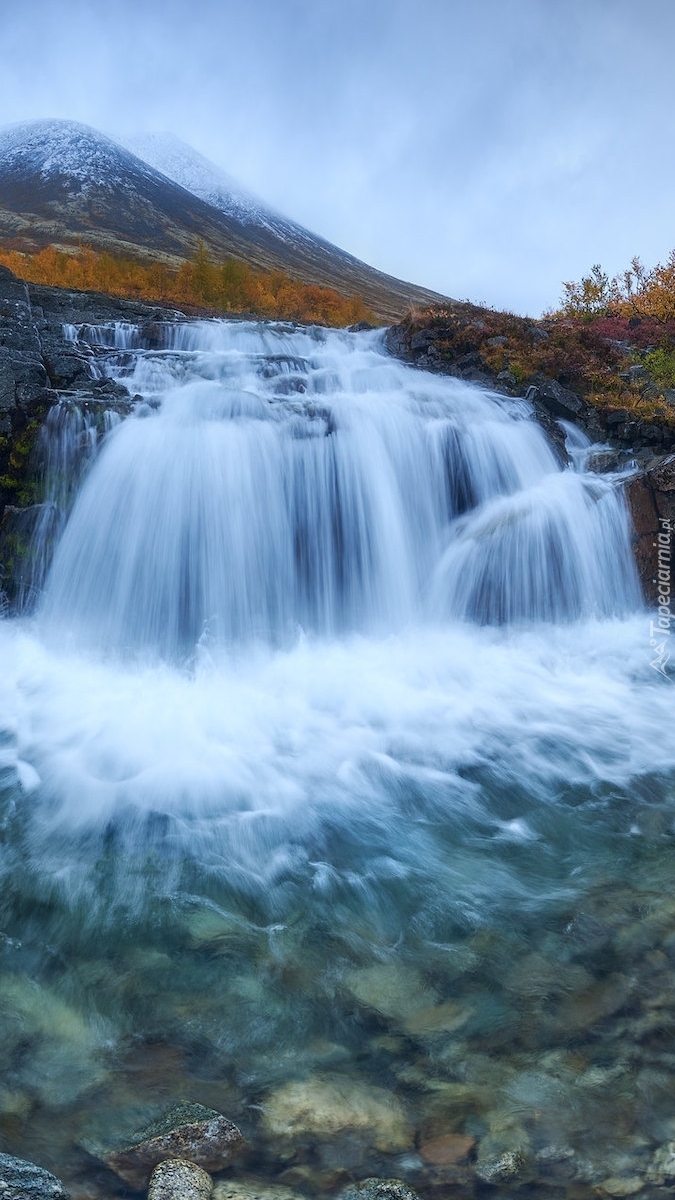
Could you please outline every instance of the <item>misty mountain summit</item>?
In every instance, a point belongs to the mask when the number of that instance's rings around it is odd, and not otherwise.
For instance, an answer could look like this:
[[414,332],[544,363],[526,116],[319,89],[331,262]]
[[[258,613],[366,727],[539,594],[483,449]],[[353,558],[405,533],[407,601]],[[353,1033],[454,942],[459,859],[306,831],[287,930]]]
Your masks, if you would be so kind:
[[50,244],[66,250],[85,242],[95,249],[160,260],[174,266],[193,255],[200,240],[214,261],[233,256],[260,270],[280,269],[305,282],[331,287],[344,294],[359,294],[380,318],[387,321],[399,317],[410,303],[424,304],[439,300],[438,294],[401,281],[380,272],[265,206],[192,148],[168,135],[151,135],[133,140],[129,150],[84,124],[62,120],[45,120],[22,123],[0,130],[0,236],[21,251],[34,252]]

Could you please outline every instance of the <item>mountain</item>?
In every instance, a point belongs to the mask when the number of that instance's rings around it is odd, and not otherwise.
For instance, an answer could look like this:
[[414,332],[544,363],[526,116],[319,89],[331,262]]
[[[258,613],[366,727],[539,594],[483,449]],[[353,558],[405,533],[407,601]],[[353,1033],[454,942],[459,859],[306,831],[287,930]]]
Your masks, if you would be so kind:
[[358,293],[383,321],[396,320],[410,304],[424,305],[444,299],[435,293],[399,280],[378,271],[264,206],[191,148],[174,138],[148,137],[136,144],[148,161],[87,126],[64,120],[26,122],[0,130],[0,239],[17,249],[33,251],[51,243],[69,249],[84,241],[97,249],[161,260],[171,264],[192,256],[200,239],[214,260],[233,255],[255,268],[280,269],[305,282],[330,286],[345,294]]

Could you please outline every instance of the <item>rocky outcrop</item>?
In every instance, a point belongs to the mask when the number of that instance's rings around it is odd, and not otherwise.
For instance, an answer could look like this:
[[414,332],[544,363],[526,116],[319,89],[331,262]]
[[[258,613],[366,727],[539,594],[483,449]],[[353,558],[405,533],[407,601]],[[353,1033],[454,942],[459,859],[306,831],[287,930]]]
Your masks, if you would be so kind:
[[54,405],[63,400],[75,404],[102,425],[105,411],[130,412],[132,399],[125,386],[106,378],[97,367],[99,348],[68,339],[63,327],[122,322],[139,326],[146,345],[159,345],[165,324],[184,318],[182,313],[92,293],[78,293],[63,289],[24,284],[5,268],[0,268],[0,599],[14,601],[18,587],[17,581],[36,521],[40,519],[41,505],[39,447],[40,431]]
[[28,465],[40,426],[51,406],[64,396],[76,397],[84,405],[129,410],[129,392],[121,385],[97,376],[95,348],[78,346],[64,335],[64,325],[100,324],[119,321],[157,328],[157,322],[173,321],[184,316],[173,311],[90,293],[76,293],[63,289],[24,284],[5,268],[0,267],[0,520],[6,505],[24,507],[34,499],[28,481]]
[[[589,464],[590,469],[601,472],[624,468],[632,461],[637,469],[627,486],[627,497],[633,519],[635,559],[646,601],[657,605],[664,593],[659,591],[664,569],[662,543],[675,518],[675,426],[658,419],[637,419],[626,409],[600,410],[577,392],[555,379],[540,377],[519,383],[509,370],[494,371],[478,351],[466,350],[472,341],[494,349],[509,342],[507,337],[486,338],[486,330],[472,310],[455,319],[466,331],[464,338],[458,337],[456,328],[445,330],[442,322],[435,327],[415,328],[414,324],[404,323],[386,330],[385,341],[391,354],[420,368],[480,383],[502,394],[524,399],[532,405],[533,413],[561,462],[567,461],[564,432],[559,422],[563,420],[579,426],[593,441],[608,444],[612,449],[595,455]],[[548,337],[545,330],[532,326],[531,336]]]
[[[455,305],[453,322],[439,320],[434,327],[417,328],[413,323],[402,323],[386,330],[385,342],[391,354],[420,368],[482,384],[504,395],[527,399],[533,406],[534,414],[559,452],[561,434],[554,429],[555,423],[561,419],[577,424],[594,441],[605,441],[618,450],[654,453],[675,450],[675,426],[667,420],[635,418],[627,409],[613,408],[601,409],[588,401],[579,391],[557,379],[537,373],[519,379],[508,369],[497,369],[486,360],[489,351],[508,347],[509,337],[487,337],[488,331],[471,306]],[[524,327],[520,334],[535,342],[546,340],[549,336],[545,329],[518,318],[508,318]],[[471,347],[486,347],[484,352]],[[457,324],[463,330],[458,335]]]

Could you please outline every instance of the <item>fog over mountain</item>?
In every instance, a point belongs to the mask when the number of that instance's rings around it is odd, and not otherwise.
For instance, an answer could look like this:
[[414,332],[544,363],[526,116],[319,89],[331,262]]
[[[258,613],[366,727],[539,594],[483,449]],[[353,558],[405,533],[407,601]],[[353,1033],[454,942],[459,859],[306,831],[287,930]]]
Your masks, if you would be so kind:
[[0,237],[17,249],[31,251],[50,244],[69,249],[85,242],[97,249],[162,259],[174,265],[193,255],[201,242],[215,261],[233,256],[258,269],[280,269],[305,282],[333,287],[343,295],[360,295],[382,321],[400,317],[410,303],[427,303],[438,295],[385,275],[248,197],[191,148],[174,140],[152,141],[154,159],[163,163],[177,181],[90,127],[76,122],[46,120],[19,124],[0,131]]
[[140,132],[173,133],[279,212],[380,269],[443,292],[535,314],[559,298],[562,279],[577,277],[596,260],[615,273],[637,252],[649,263],[665,256],[675,241],[670,200],[675,184],[675,165],[667,151],[672,139],[675,81],[670,60],[675,28],[672,0],[556,0],[480,0],[469,6],[456,0],[421,0],[414,6],[393,0],[256,0],[192,0],[119,0],[112,10],[81,0],[25,0],[21,7],[3,7],[0,52],[0,111],[4,122],[50,117],[78,119],[122,140]]

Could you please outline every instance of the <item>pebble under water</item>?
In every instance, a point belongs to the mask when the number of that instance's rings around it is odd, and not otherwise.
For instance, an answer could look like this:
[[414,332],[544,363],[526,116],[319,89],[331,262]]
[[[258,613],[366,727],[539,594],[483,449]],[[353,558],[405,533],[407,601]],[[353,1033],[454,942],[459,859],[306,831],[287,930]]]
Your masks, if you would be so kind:
[[672,682],[652,669],[649,627],[631,559],[629,521],[618,477],[588,475],[578,439],[573,466],[562,469],[525,404],[403,366],[385,355],[380,335],[250,323],[200,322],[165,328],[163,350],[144,348],[140,331],[128,326],[71,329],[97,370],[122,380],[141,397],[126,420],[106,419],[98,436],[70,399],[53,412],[48,478],[49,537],[38,523],[29,596],[40,595],[35,609],[0,621],[0,1149],[42,1163],[84,1197],[124,1190],[86,1152],[93,1142],[130,1131],[179,1098],[224,1111],[244,1131],[251,1148],[229,1173],[284,1184],[313,1197],[369,1175],[402,1179],[423,1195],[558,1191],[571,1199],[669,1192],[675,1176],[675,764]]

